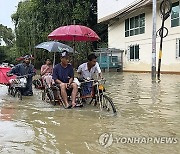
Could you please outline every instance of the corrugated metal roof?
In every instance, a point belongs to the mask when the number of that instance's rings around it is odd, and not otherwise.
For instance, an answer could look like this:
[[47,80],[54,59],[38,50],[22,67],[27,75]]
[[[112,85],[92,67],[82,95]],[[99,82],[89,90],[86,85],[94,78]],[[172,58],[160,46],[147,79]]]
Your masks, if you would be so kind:
[[124,50],[115,48],[98,48],[98,49],[94,51],[97,53],[111,53],[111,52],[115,53],[124,52]]
[[108,22],[110,20],[118,17],[118,18],[125,14],[131,13],[130,12],[142,7],[148,4],[152,3],[152,0],[137,0],[135,1],[126,7],[114,13],[100,19],[98,19],[98,23],[103,22]]

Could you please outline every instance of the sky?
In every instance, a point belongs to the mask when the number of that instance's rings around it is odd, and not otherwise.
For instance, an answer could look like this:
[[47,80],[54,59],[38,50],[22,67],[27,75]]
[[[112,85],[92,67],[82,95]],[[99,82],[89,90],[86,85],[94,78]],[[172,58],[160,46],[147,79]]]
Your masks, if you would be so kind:
[[7,28],[11,28],[14,29],[14,25],[11,19],[11,15],[16,12],[18,3],[19,2],[23,0],[0,0],[0,24],[4,24],[2,25],[9,27]]
[[98,0],[98,20],[109,15],[114,13],[120,10],[130,4],[134,2],[132,1],[136,1],[134,0]]

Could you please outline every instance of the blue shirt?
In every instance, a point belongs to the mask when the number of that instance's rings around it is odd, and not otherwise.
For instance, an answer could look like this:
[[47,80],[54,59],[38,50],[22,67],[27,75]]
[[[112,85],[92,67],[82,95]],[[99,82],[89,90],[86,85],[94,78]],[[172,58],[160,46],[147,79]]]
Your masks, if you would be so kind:
[[28,75],[28,78],[32,78],[36,73],[35,72],[34,66],[32,64],[26,65],[25,63],[21,63],[19,64],[18,64],[14,67],[11,69],[9,73],[11,74],[12,73],[18,76]]
[[57,79],[64,83],[68,83],[70,78],[73,78],[74,77],[74,73],[72,65],[68,64],[68,66],[64,68],[61,64],[57,64],[57,66],[56,64],[53,70],[53,77],[51,77],[55,80]]

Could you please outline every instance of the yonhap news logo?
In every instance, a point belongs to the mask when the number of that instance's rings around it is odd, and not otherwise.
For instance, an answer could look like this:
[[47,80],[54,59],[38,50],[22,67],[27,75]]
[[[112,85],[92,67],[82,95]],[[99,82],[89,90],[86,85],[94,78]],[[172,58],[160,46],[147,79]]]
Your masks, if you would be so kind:
[[103,133],[105,134],[100,135],[99,140],[100,145],[104,146],[105,148],[111,146],[114,140],[113,137],[113,135],[108,133]]
[[129,136],[114,136],[113,134],[109,133],[104,133],[100,135],[99,140],[99,144],[102,146],[106,148],[112,145],[113,144],[118,144],[116,143],[125,144],[176,144],[178,143],[178,139],[175,137],[159,136],[152,137],[148,136],[148,137],[143,136],[137,137],[131,136],[133,137]]

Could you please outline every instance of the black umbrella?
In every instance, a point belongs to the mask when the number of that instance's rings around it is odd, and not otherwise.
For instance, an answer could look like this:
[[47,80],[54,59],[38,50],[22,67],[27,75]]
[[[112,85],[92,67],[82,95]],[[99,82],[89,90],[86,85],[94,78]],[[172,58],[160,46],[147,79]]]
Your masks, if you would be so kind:
[[68,52],[73,53],[73,48],[72,48],[69,46],[65,44],[55,41],[49,41],[47,42],[43,42],[39,44],[36,46],[34,47],[36,48],[45,49],[49,51],[50,52],[54,52],[54,56],[53,67],[55,63],[55,52],[63,52],[61,51],[66,50]]

